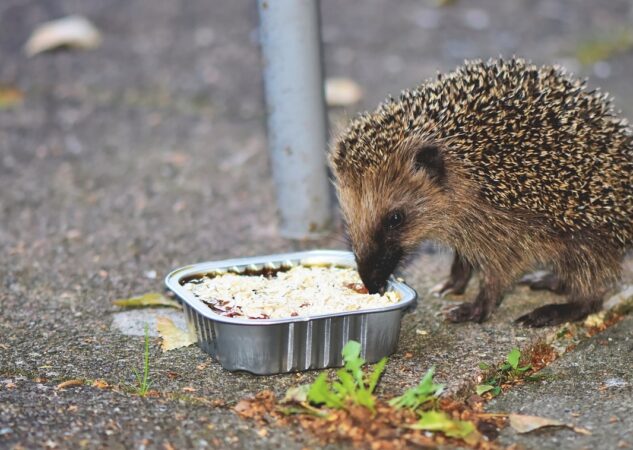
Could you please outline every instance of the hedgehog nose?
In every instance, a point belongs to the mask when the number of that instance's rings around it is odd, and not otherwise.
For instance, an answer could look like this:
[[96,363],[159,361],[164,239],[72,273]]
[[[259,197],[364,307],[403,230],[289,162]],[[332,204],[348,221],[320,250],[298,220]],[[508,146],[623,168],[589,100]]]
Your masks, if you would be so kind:
[[368,267],[363,264],[358,264],[358,271],[362,281],[365,286],[370,294],[380,293],[380,294],[384,293],[387,279],[389,275],[385,276],[379,271],[372,267]]
[[385,290],[385,286],[386,282],[383,282],[375,281],[371,279],[365,279],[361,278],[370,295],[371,294],[377,294],[375,293],[383,294]]

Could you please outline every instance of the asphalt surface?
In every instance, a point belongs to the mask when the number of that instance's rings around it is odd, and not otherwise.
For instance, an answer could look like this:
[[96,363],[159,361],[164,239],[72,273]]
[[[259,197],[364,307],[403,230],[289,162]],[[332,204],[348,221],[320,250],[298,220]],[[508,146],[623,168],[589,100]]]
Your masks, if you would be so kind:
[[[22,91],[22,103],[0,107],[0,410],[0,448],[97,448],[314,447],[318,444],[299,430],[259,429],[230,412],[232,404],[267,387],[280,395],[290,386],[314,379],[314,372],[266,377],[226,372],[195,346],[162,354],[157,337],[151,340],[151,380],[160,397],[142,399],[134,394],[134,370],[142,365],[143,338],[112,323],[120,309],[111,305],[113,300],[162,289],[161,278],[173,268],[200,261],[320,247],[345,248],[340,225],[318,242],[287,241],[278,236],[274,194],[267,155],[255,4],[249,1],[52,0],[48,1],[6,0],[0,6],[0,84]],[[431,2],[375,0],[371,2],[326,0],[322,2],[324,52],[327,76],[347,76],[360,83],[366,94],[359,105],[331,111],[332,129],[358,110],[372,108],[383,98],[470,58],[517,54],[540,63],[561,62],[611,92],[626,116],[633,117],[633,91],[629,88],[633,54],[627,51],[585,67],[577,61],[578,46],[628,26],[632,7],[628,1],[508,1],[476,0],[438,8]],[[380,388],[382,394],[394,394],[415,383],[432,364],[450,392],[463,392],[476,381],[479,361],[499,362],[513,346],[527,347],[552,331],[517,328],[512,320],[557,297],[516,288],[486,324],[449,325],[443,321],[441,309],[461,299],[435,299],[426,292],[447,273],[450,252],[427,247],[405,272],[406,279],[421,294],[418,309],[404,318],[399,351],[392,357]],[[630,402],[630,376],[621,375],[626,385],[610,399],[560,385],[569,402],[587,403],[586,422],[592,425],[593,437],[583,441],[561,429],[536,438],[504,435],[502,439],[538,449],[548,437],[570,446],[590,446],[626,422],[629,411],[614,406],[619,395]],[[33,28],[41,22],[70,14],[84,14],[103,32],[103,45],[94,51],[59,51],[27,58],[21,48]],[[631,368],[631,354],[626,347],[632,328],[630,319],[613,330],[612,352],[600,355],[603,367]],[[565,372],[597,384],[600,375],[591,371],[596,339],[561,359],[561,368],[570,357],[586,370]],[[88,385],[56,390],[58,382],[101,379],[121,389],[102,389]],[[532,391],[517,390],[512,408],[531,407]],[[623,281],[633,281],[633,260],[626,259]],[[618,416],[620,423],[604,422],[604,414]],[[631,442],[629,434],[608,443]],[[464,298],[471,298],[477,288],[474,283]],[[549,384],[550,399],[560,392]],[[138,321],[157,315],[149,310]]]
[[488,410],[495,412],[513,412],[550,418],[588,429],[591,435],[581,434],[568,429],[545,428],[529,435],[518,435],[510,426],[504,430],[499,441],[507,445],[517,443],[529,448],[540,449],[590,449],[627,448],[633,445],[633,373],[631,369],[633,361],[633,317],[629,317],[622,322],[592,339],[581,344],[575,350],[556,361],[541,372],[547,379],[536,384],[527,383],[488,404]]

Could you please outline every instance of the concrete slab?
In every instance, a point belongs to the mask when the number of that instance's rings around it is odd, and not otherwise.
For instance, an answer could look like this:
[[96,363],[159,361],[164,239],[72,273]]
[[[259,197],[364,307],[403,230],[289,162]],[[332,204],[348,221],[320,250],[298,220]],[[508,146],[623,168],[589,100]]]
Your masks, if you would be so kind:
[[553,363],[541,372],[548,377],[545,381],[525,384],[492,401],[487,409],[492,412],[512,412],[551,418],[589,429],[592,434],[588,436],[576,433],[567,429],[545,429],[521,435],[508,428],[501,433],[500,442],[506,444],[518,444],[527,449],[619,449],[633,447],[633,355],[633,317],[629,317],[610,329],[581,344],[574,350]]

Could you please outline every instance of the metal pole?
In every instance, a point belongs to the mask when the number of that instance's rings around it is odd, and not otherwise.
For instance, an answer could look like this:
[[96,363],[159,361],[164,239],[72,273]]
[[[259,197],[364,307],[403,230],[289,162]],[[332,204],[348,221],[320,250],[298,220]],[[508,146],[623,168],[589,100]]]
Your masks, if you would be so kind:
[[263,57],[265,90],[268,116],[268,141],[281,221],[281,234],[285,237],[298,239],[318,236],[326,230],[331,220],[330,197],[326,166],[327,126],[323,87],[319,11],[319,0],[258,0],[260,23],[260,38]]

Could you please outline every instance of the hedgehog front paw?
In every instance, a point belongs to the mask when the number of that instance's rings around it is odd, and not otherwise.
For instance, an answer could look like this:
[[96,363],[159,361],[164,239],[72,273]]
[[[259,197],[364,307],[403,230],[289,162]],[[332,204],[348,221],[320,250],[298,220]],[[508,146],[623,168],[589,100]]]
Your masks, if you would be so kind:
[[447,320],[454,323],[458,323],[470,321],[480,323],[484,322],[489,317],[491,312],[486,310],[483,304],[474,302],[472,303],[463,303],[445,312],[445,316]]

